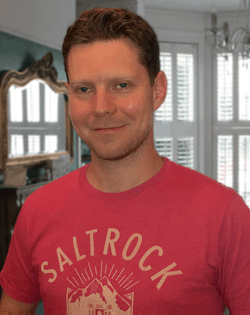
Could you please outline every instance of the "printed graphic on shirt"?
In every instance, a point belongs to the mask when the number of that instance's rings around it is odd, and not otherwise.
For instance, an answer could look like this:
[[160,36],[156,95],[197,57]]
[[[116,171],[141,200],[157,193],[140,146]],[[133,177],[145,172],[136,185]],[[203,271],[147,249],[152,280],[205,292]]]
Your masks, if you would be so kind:
[[[91,230],[84,233],[89,239],[90,248],[89,253],[77,245],[80,244],[77,236],[73,236],[72,241],[72,247],[73,251],[69,256],[69,250],[63,245],[55,248],[54,254],[57,259],[58,265],[46,260],[41,265],[41,270],[49,284],[55,284],[58,278],[63,277],[67,283],[64,290],[65,294],[67,309],[67,315],[73,315],[82,314],[95,315],[102,314],[104,315],[133,314],[133,309],[137,302],[136,297],[139,272],[143,272],[148,280],[152,281],[152,285],[159,290],[165,287],[167,281],[170,286],[172,278],[183,274],[175,262],[168,261],[165,266],[157,267],[158,261],[166,257],[161,246],[156,245],[146,248],[139,255],[139,250],[143,241],[143,236],[138,233],[134,233],[122,244],[119,243],[120,237],[120,230],[113,228],[108,228],[106,236],[103,243],[103,248],[98,248],[103,256],[104,260],[95,259],[97,249],[95,245],[98,235],[98,229]],[[136,258],[137,256],[138,262],[137,267],[128,271],[126,264]],[[120,259],[124,260],[124,264],[120,265],[115,263],[113,258],[119,255],[117,250],[120,244],[123,248],[119,250]],[[65,274],[65,270],[70,271],[71,275],[67,277]],[[91,258],[92,262],[88,261],[88,254]]]
[[88,286],[84,288],[78,289],[69,297],[69,290],[67,293],[67,315],[84,314],[98,315],[105,314],[103,315],[120,314],[126,314],[133,315],[133,293],[128,295],[121,296],[114,288],[107,277],[103,277],[103,278],[99,280],[95,278]]
[[[79,286],[75,289],[67,288],[66,299],[67,311],[67,315],[85,314],[88,315],[102,315],[121,314],[133,315],[133,311],[134,293],[122,294],[120,290],[125,289],[131,291],[130,288],[136,285],[140,281],[134,282],[132,274],[128,275],[124,271],[125,267],[118,273],[114,263],[108,273],[107,264],[102,272],[102,266],[99,275],[96,268],[91,268],[90,263],[89,266],[88,271],[84,267],[84,272],[80,273],[76,270],[78,280],[74,276],[72,280],[68,279],[72,287],[76,287],[75,282]],[[103,272],[105,275],[101,276]]]

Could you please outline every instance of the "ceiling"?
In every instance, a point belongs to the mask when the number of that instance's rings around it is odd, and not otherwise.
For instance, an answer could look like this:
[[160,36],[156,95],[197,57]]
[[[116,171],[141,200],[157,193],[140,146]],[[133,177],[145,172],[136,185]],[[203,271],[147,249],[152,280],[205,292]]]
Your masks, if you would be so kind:
[[[213,10],[218,11],[226,11],[237,10],[241,3],[241,7],[243,7],[244,2],[249,0],[143,0],[148,6],[158,8],[163,8],[175,10],[189,11],[210,12]],[[84,3],[84,0],[76,0],[78,6]],[[108,2],[115,2],[115,0],[109,0]],[[105,6],[105,0],[103,2]]]
[[241,3],[242,7],[244,3],[244,0],[142,0],[147,3],[147,5],[164,8],[164,7],[168,9],[172,9],[193,11],[208,12],[215,10],[216,11],[226,11],[237,10],[239,7]]

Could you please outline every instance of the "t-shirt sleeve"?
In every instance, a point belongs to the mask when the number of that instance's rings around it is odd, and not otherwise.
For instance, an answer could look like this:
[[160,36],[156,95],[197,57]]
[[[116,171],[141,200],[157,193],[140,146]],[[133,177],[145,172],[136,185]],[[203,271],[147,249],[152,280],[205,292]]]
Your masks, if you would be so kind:
[[35,303],[41,299],[39,287],[38,276],[37,272],[32,265],[30,249],[28,245],[28,240],[29,232],[27,229],[27,215],[26,210],[24,205],[21,210],[17,219],[14,229],[9,248],[5,263],[3,268],[0,274],[0,284],[5,292],[11,297],[16,300],[20,302],[27,303]]
[[221,228],[218,247],[219,267],[219,286],[225,303],[229,309],[231,315],[241,315],[250,314],[250,211],[240,196],[236,194],[224,218]]

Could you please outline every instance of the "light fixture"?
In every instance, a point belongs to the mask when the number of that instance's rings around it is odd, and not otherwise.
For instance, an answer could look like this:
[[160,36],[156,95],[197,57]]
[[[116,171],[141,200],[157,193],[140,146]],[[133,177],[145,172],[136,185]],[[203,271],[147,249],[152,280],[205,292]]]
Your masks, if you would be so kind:
[[222,27],[217,27],[217,15],[214,11],[211,15],[211,27],[206,29],[205,32],[206,37],[206,41],[214,46],[219,53],[232,53],[235,55],[241,55],[243,59],[250,58],[250,0],[241,0],[240,5],[238,12],[238,21],[240,17],[244,15],[243,12],[246,12],[246,24],[245,28],[241,27],[237,27],[234,31],[230,37],[229,30],[229,22],[224,22]]

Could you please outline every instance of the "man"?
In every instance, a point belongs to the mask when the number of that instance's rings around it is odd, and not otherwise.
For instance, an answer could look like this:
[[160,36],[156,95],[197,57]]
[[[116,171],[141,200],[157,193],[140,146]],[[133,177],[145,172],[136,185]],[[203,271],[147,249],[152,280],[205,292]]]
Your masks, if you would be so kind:
[[[240,196],[234,191],[199,173],[160,157],[154,148],[153,135],[153,113],[165,100],[167,84],[165,74],[159,69],[159,49],[156,35],[148,23],[135,14],[123,9],[106,9],[98,8],[83,12],[79,19],[69,28],[63,44],[63,51],[69,97],[71,119],[78,134],[91,150],[92,163],[49,184],[32,194],[26,201],[17,220],[7,258],[0,279],[4,292],[1,309],[7,311],[24,308],[24,313],[36,307],[36,303],[42,298],[46,314],[223,314],[224,302],[233,314],[250,314],[250,212]],[[20,314],[14,311],[10,314]]]

